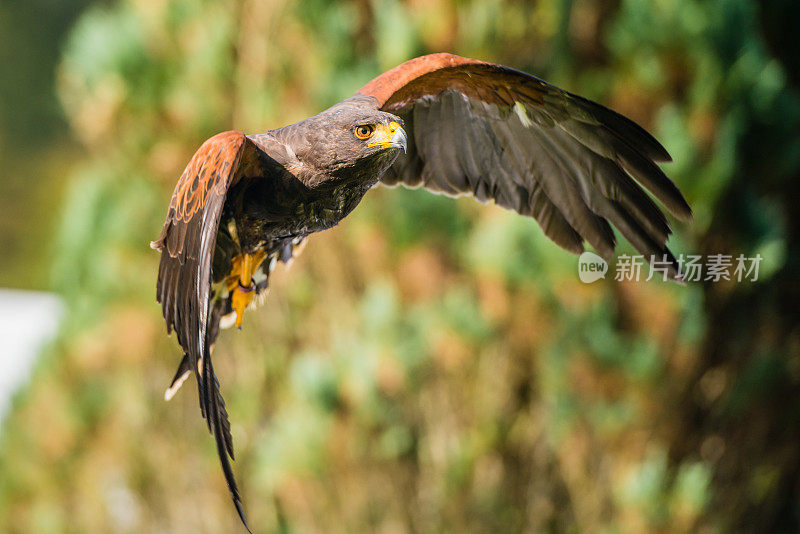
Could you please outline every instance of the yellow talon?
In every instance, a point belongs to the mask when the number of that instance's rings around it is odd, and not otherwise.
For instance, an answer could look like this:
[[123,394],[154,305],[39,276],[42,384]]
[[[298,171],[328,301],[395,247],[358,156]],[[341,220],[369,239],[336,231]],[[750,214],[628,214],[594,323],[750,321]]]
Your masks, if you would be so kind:
[[244,311],[252,300],[255,294],[255,287],[252,283],[253,274],[264,259],[266,255],[264,251],[259,251],[254,254],[243,254],[234,258],[232,271],[227,280],[228,289],[233,292],[231,305],[236,314],[236,319],[235,324],[237,328],[241,329]]
[[237,328],[241,329],[244,311],[251,301],[255,293],[255,287],[251,285],[250,287],[245,287],[240,284],[238,284],[234,291],[232,299],[232,307],[236,314],[236,319],[235,324]]

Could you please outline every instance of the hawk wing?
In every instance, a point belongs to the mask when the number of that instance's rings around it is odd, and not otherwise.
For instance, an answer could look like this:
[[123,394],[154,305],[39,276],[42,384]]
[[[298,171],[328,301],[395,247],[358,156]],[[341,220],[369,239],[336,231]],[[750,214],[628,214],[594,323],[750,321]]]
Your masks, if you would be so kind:
[[455,196],[470,194],[482,202],[495,201],[498,205],[535,218],[546,235],[563,248],[580,255],[585,240],[607,260],[613,255],[616,242],[610,223],[645,257],[668,258],[671,278],[680,279],[678,263],[665,244],[671,231],[664,214],[642,188],[646,188],[676,219],[691,220],[691,210],[676,186],[663,173],[655,162],[672,160],[667,152],[652,136],[634,122],[601,105],[562,90],[528,74],[507,67],[449,54],[433,54],[413,59],[373,79],[358,92],[376,98],[380,109],[403,117],[409,137],[408,155],[401,155],[381,180],[386,185],[422,186],[432,191]]
[[172,197],[161,235],[150,247],[162,251],[157,284],[157,299],[161,304],[168,331],[174,330],[185,354],[181,369],[187,364],[197,379],[201,411],[214,437],[227,484],[242,522],[247,526],[238,491],[228,456],[234,457],[228,417],[210,357],[210,346],[213,341],[211,330],[215,331],[220,317],[214,316],[212,325],[209,320],[213,261],[224,203],[228,191],[241,177],[240,169],[255,158],[257,148],[242,132],[229,131],[219,134],[207,140],[197,151],[179,179]]

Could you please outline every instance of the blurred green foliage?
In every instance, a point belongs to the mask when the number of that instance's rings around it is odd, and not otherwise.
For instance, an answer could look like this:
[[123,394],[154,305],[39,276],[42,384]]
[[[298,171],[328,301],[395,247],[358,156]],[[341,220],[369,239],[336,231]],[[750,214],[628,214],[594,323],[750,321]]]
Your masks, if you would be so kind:
[[[222,332],[215,359],[233,424],[237,471],[251,524],[260,532],[579,532],[796,531],[800,526],[798,497],[800,398],[798,191],[800,180],[800,103],[792,64],[782,61],[781,33],[762,29],[761,6],[750,0],[545,0],[532,4],[496,0],[408,1],[124,0],[87,9],[69,34],[58,71],[58,91],[73,134],[85,146],[85,157],[71,168],[54,237],[53,285],[69,302],[69,315],[57,344],[42,357],[31,384],[18,398],[0,436],[0,529],[4,532],[228,532],[238,528],[191,383],[168,405],[161,398],[180,353],[166,336],[154,298],[157,257],[146,245],[158,232],[173,184],[192,152],[208,135],[230,128],[257,133],[307,116],[349,95],[373,76],[416,54],[444,50],[503,63],[532,72],[629,115],[656,133],[676,160],[666,168],[695,208],[695,222],[677,227],[676,252],[763,255],[765,260],[758,283],[579,283],[575,259],[545,239],[534,222],[466,199],[452,200],[417,191],[377,190],[340,227],[314,237],[288,274],[278,270],[266,305],[246,317],[243,332]],[[772,5],[796,16],[793,4]]]
[[60,59],[60,47],[72,24],[90,0],[72,0],[68,2],[55,2],[51,0],[29,0],[24,2],[0,1],[0,160],[3,166],[0,188],[0,285],[30,289],[43,289],[47,284],[50,257],[43,250],[50,239],[65,177],[64,168],[75,161],[77,145],[68,134],[68,127],[54,90],[56,67]]

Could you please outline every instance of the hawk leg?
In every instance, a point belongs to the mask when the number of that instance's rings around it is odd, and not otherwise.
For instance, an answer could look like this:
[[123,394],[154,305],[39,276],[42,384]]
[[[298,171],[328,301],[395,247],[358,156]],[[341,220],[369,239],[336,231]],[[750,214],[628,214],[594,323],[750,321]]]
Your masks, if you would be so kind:
[[231,272],[227,279],[228,290],[232,292],[231,308],[236,312],[236,319],[235,324],[237,328],[241,329],[244,311],[254,297],[256,288],[253,282],[252,277],[266,256],[266,252],[262,249],[253,254],[244,253],[233,258],[233,264]]

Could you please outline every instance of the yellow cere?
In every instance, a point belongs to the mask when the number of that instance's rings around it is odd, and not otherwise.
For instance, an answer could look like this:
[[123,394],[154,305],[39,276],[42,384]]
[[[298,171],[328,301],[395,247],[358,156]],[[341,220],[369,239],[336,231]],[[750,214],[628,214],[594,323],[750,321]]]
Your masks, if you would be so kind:
[[380,124],[376,126],[375,132],[373,135],[373,141],[367,147],[373,147],[378,146],[384,148],[388,148],[392,147],[392,138],[396,130],[400,128],[400,123],[393,121],[387,125],[385,124]]

